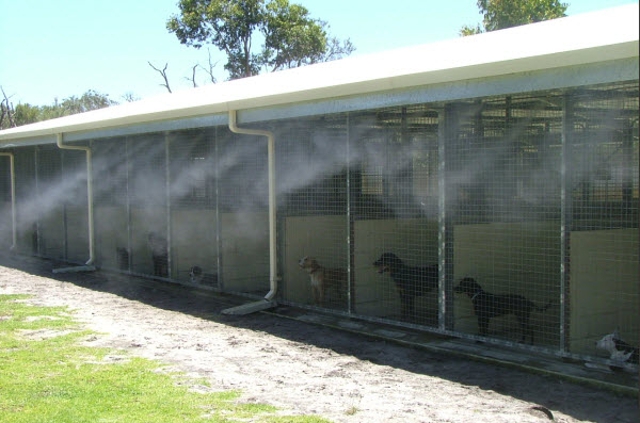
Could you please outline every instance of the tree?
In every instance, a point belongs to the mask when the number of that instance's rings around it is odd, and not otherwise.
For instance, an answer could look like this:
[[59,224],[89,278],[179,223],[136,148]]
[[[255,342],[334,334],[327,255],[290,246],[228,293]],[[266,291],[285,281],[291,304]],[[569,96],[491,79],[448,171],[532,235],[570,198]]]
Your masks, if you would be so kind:
[[[0,119],[0,129],[5,129],[14,126],[19,126],[60,117],[89,111],[103,108],[118,104],[118,103],[108,98],[108,95],[101,94],[93,90],[88,90],[80,97],[72,96],[60,102],[56,99],[53,105],[41,106],[35,106],[27,103],[23,104],[19,104],[14,107],[10,104],[7,95],[2,104],[2,115],[4,119]],[[6,114],[4,104],[10,105],[10,109]],[[11,120],[7,119],[9,116]]]
[[63,115],[68,115],[87,112],[87,111],[96,110],[118,104],[117,102],[110,99],[107,94],[101,94],[94,90],[87,90],[80,98],[72,96],[66,99],[61,103],[61,107]]
[[41,120],[46,120],[42,116],[41,108],[37,106],[33,106],[27,103],[25,104],[18,104],[16,107],[15,114],[16,122],[18,126],[27,124],[34,123]]
[[348,39],[342,43],[334,37],[329,37],[327,33],[327,22],[311,19],[308,10],[302,6],[294,4],[289,4],[288,0],[274,0],[267,4],[266,24],[264,29],[266,58],[264,66],[272,71],[297,67],[336,59],[351,53],[356,49]]
[[463,26],[460,31],[460,35],[464,36],[493,31],[562,17],[566,16],[566,12],[568,4],[562,3],[558,0],[478,0],[477,5],[483,17],[483,29],[478,24],[477,27]]
[[[310,17],[309,12],[305,7],[291,3],[287,0],[179,0],[180,16],[174,15],[167,23],[167,29],[176,35],[182,44],[199,48],[206,44],[211,44],[226,54],[227,62],[224,66],[231,79],[246,77],[258,74],[263,69],[271,71],[331,60],[351,54],[355,49],[349,40],[342,42],[327,35],[327,23]],[[256,39],[262,39],[263,43],[257,51],[252,47]]]

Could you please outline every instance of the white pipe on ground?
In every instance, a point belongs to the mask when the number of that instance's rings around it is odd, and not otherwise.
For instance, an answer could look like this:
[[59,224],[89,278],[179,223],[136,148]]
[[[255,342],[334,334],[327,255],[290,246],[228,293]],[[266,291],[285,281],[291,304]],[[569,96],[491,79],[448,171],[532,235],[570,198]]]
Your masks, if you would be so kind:
[[12,224],[12,245],[10,249],[13,250],[17,247],[17,235],[16,212],[16,205],[15,182],[15,170],[14,157],[13,153],[8,153],[0,152],[0,156],[5,156],[9,158],[10,164],[10,178],[11,202]]
[[88,226],[89,248],[89,260],[84,264],[87,266],[92,266],[95,259],[94,235],[93,202],[92,164],[92,153],[90,147],[80,146],[63,145],[63,133],[57,133],[57,145],[60,149],[77,150],[84,151],[86,154],[87,178]]
[[269,238],[270,260],[270,291],[264,298],[270,302],[275,296],[278,288],[277,279],[276,237],[276,215],[275,160],[275,138],[272,132],[265,130],[238,128],[237,123],[237,110],[229,110],[229,128],[232,132],[240,134],[255,135],[267,137],[268,145],[268,192],[269,214]]

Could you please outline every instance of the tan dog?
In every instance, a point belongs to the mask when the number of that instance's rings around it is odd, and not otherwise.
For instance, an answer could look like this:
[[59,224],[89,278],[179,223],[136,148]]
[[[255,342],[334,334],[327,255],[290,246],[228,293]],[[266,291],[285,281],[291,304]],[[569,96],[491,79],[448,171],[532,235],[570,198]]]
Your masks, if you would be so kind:
[[328,290],[333,289],[338,299],[343,299],[346,292],[348,276],[345,269],[326,268],[320,265],[315,258],[306,256],[300,259],[298,263],[301,269],[305,270],[309,274],[311,286],[315,304],[319,306],[323,305],[325,294]]

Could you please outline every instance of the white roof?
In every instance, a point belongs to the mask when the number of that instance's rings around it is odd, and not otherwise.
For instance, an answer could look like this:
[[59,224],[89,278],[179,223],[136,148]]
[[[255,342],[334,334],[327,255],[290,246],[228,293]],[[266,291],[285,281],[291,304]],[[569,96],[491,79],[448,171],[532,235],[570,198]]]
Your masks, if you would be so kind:
[[163,121],[222,113],[232,110],[245,110],[383,92],[393,90],[493,77],[565,67],[638,58],[639,42],[638,3],[615,8],[466,37],[356,57],[246,78],[154,97],[94,111],[36,123],[0,131],[0,147],[10,141],[62,133],[122,127],[135,124]]

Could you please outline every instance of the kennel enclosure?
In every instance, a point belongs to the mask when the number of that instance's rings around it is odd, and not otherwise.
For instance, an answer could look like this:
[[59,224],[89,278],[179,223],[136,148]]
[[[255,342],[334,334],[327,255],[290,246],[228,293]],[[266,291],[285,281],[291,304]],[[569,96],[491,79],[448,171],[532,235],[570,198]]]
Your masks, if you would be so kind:
[[[512,314],[491,319],[489,337],[478,337],[477,319],[468,297],[453,292],[462,277],[474,277],[488,293],[521,295],[548,310],[530,315],[536,348],[555,354],[598,358],[593,342],[617,328],[628,342],[638,344],[639,301],[638,4],[604,11],[228,82],[16,128],[0,132],[0,245],[5,249],[79,265],[88,263],[102,268],[191,285],[190,270],[198,265],[207,277],[202,287],[259,299],[271,292],[277,303],[513,346],[522,331]],[[379,273],[372,263],[385,252],[393,252],[409,266],[438,265],[438,288],[415,293],[412,315],[402,316],[398,287],[389,273]],[[338,289],[327,288],[322,308],[313,301],[308,274],[297,266],[301,257],[314,256],[323,267],[344,269],[348,277]],[[237,115],[237,132],[229,123]]]

